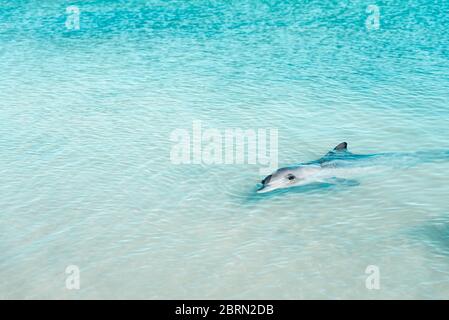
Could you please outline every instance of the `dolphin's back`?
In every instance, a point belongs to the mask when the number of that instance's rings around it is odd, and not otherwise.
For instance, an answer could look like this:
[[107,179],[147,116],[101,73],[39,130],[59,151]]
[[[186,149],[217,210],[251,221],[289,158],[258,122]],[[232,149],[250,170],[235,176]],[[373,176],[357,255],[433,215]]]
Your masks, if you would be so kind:
[[431,151],[405,152],[392,152],[369,154],[354,154],[349,152],[329,153],[317,160],[311,162],[311,163],[320,165],[323,167],[335,166],[342,165],[340,166],[360,165],[360,166],[373,164],[382,165],[382,164],[396,167],[409,166],[413,166],[421,163],[425,163],[443,161],[449,161],[449,151],[445,150],[433,150]]
[[341,160],[348,161],[365,159],[370,158],[377,156],[376,154],[365,155],[353,154],[347,150],[348,145],[345,141],[339,144],[320,159],[316,160],[306,163],[311,165],[316,164],[323,166],[333,161]]
[[298,166],[306,166],[311,165],[318,166],[325,168],[356,166],[385,165],[396,167],[407,167],[416,165],[420,163],[436,162],[441,161],[449,161],[449,150],[436,150],[412,152],[390,152],[370,154],[355,154],[348,151],[347,147],[347,143],[343,142],[319,159],[297,165]]

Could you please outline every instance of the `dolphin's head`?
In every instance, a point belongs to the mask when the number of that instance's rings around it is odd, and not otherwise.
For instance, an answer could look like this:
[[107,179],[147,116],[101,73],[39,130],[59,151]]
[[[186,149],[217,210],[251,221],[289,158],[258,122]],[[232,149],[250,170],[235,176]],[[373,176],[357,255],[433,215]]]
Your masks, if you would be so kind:
[[296,168],[283,168],[279,169],[266,177],[261,181],[261,187],[256,191],[259,193],[263,193],[271,191],[278,189],[287,188],[296,185],[300,184],[304,180],[304,176],[300,166]]

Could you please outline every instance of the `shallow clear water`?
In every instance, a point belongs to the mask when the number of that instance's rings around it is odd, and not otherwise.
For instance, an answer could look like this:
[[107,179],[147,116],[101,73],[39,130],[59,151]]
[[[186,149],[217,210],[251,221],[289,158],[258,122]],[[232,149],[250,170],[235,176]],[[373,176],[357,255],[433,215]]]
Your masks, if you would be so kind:
[[[169,138],[174,129],[192,130],[193,121],[200,120],[205,128],[279,129],[279,166],[317,159],[341,141],[348,141],[350,150],[356,153],[407,152],[449,149],[449,70],[448,1],[375,1],[380,9],[380,29],[366,29],[368,1],[342,1],[335,3],[300,1],[157,1],[72,1],[81,10],[79,31],[66,28],[66,1],[10,1],[0,0],[0,298],[283,298],[287,299],[306,298],[449,298],[449,161],[425,162],[397,167],[384,166],[357,173],[357,186],[334,185],[327,188],[293,189],[275,194],[255,195],[255,185],[261,178],[258,165],[174,165],[169,156],[174,143]],[[367,290],[365,269],[370,265],[379,266],[380,290]],[[66,289],[67,265],[80,267],[80,290]]]

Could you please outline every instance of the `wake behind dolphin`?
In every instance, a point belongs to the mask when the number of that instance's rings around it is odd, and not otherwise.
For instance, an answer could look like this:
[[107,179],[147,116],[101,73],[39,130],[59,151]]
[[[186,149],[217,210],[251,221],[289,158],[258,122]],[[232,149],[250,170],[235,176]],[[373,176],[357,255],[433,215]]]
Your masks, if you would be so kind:
[[357,181],[351,180],[352,177],[367,168],[379,166],[400,167],[407,167],[426,162],[443,161],[449,160],[449,151],[414,152],[392,153],[362,154],[354,154],[348,151],[348,143],[342,142],[320,159],[302,164],[281,168],[277,170],[263,179],[257,192],[262,193],[268,192],[280,189],[307,185],[315,183],[347,184],[358,185]]

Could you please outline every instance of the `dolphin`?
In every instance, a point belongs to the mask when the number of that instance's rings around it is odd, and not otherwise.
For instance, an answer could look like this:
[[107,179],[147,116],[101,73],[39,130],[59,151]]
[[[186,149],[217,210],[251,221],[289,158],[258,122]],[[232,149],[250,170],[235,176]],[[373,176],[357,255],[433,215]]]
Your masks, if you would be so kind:
[[361,171],[381,166],[412,166],[420,162],[430,162],[442,160],[449,161],[449,151],[417,152],[387,153],[365,154],[355,154],[348,151],[348,142],[342,142],[320,159],[305,163],[281,168],[264,178],[259,185],[256,193],[265,193],[280,189],[307,185],[315,183],[359,185],[357,181],[349,178]]

